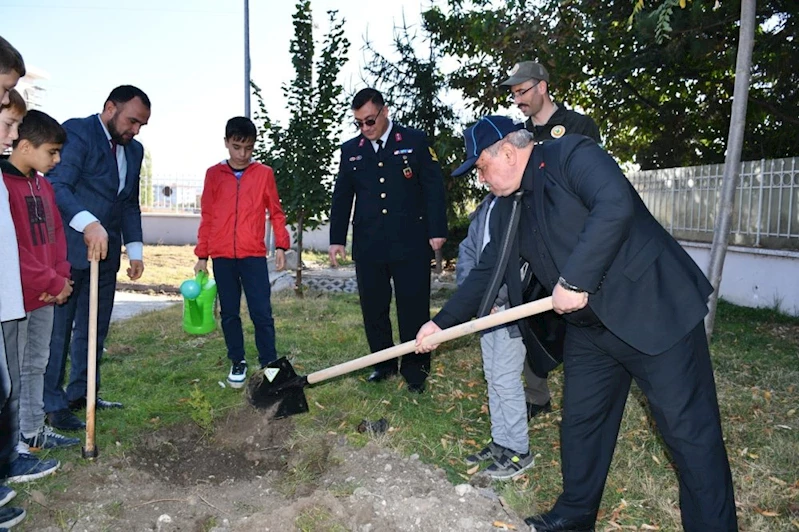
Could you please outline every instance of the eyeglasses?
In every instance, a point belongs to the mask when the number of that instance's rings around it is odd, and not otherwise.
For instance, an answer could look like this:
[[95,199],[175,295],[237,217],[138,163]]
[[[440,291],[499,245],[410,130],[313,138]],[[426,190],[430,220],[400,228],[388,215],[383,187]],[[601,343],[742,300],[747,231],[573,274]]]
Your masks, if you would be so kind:
[[371,127],[375,125],[379,116],[383,109],[385,105],[381,105],[381,106],[378,110],[373,118],[369,118],[363,121],[358,120],[354,120],[353,125],[359,130],[363,128],[364,126]]
[[520,98],[523,96],[532,89],[536,87],[542,80],[539,80],[531,86],[525,89],[520,89],[516,91],[511,92],[510,98],[515,100],[516,99]]

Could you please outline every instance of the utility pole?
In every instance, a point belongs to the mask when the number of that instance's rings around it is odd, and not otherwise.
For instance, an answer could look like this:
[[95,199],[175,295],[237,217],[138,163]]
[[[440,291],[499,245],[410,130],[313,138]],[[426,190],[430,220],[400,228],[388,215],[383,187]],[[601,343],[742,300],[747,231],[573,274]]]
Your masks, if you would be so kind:
[[249,38],[249,0],[244,0],[244,66],[245,114],[247,118],[251,118],[251,102],[250,81],[251,77],[250,73],[251,69]]

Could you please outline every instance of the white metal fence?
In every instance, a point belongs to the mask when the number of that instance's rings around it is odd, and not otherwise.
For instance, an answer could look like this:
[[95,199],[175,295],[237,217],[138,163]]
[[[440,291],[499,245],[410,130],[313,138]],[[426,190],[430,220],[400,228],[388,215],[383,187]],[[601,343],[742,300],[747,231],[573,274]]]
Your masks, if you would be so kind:
[[[743,162],[735,195],[730,243],[745,246],[799,250],[799,157]],[[676,238],[699,241],[712,241],[716,216],[719,210],[724,164],[646,171],[631,173],[628,177],[652,213]]]
[[155,176],[150,178],[140,178],[140,201],[142,210],[147,212],[198,214],[200,213],[203,178],[184,176]]
[[[777,249],[799,249],[799,157],[743,162],[735,196],[730,244]],[[663,226],[679,239],[706,242],[712,241],[716,216],[720,207],[720,195],[723,178],[723,164],[633,172],[628,177],[648,207]],[[203,179],[187,176],[157,176],[141,179],[140,198],[143,211],[169,213],[200,214]]]

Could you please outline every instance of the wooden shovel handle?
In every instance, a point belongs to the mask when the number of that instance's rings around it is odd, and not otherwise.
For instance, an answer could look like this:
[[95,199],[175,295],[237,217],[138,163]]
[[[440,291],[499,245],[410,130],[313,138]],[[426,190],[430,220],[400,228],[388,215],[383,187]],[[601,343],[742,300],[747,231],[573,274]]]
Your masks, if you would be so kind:
[[[552,296],[521,305],[474,320],[441,331],[424,338],[423,345],[436,345],[454,339],[530,316],[552,310]],[[309,384],[316,383],[376,364],[394,358],[415,352],[415,339],[407,342],[343,363],[310,374],[307,378]]]
[[96,391],[97,346],[99,279],[99,261],[93,258],[90,262],[90,284],[89,309],[87,364],[86,423],[86,439],[84,453],[89,454],[95,453],[95,425]]

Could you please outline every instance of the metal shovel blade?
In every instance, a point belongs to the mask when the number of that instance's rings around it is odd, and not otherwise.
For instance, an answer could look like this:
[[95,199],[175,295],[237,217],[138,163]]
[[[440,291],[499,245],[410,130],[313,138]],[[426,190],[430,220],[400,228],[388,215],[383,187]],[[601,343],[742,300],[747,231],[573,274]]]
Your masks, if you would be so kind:
[[303,388],[308,384],[307,378],[298,376],[293,367],[286,357],[282,357],[272,362],[252,375],[248,382],[247,389],[248,400],[255,407],[261,409],[275,409],[274,418],[280,418],[286,417],[296,414],[308,412],[309,409]]

